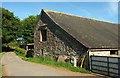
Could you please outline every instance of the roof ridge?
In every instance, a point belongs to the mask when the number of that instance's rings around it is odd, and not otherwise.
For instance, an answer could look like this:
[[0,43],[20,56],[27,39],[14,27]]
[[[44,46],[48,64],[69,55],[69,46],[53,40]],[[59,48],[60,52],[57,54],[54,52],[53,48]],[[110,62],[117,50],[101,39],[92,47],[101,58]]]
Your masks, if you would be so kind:
[[100,20],[95,18],[91,18],[80,16],[72,14],[61,12],[51,10],[43,9],[45,12],[51,12],[58,13],[66,15],[69,15],[74,17],[86,19],[94,21],[107,23],[112,24],[118,25],[119,24],[109,22],[109,21]]

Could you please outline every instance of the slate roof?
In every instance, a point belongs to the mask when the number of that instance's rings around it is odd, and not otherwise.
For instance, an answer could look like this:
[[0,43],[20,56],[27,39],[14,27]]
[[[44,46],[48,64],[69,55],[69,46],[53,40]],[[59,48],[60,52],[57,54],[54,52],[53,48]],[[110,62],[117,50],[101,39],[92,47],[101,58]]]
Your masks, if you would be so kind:
[[68,33],[85,46],[89,48],[118,48],[118,24],[114,24],[107,22],[97,20],[88,18],[81,17],[72,15],[59,12],[52,11],[48,10],[43,10],[43,12],[47,14],[55,23]]

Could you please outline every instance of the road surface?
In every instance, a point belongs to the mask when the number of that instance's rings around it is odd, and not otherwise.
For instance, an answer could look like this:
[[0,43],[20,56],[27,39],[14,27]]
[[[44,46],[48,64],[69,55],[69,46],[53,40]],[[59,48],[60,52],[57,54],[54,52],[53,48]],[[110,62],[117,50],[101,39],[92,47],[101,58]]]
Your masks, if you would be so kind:
[[3,76],[76,76],[89,77],[93,77],[98,78],[98,76],[91,74],[86,74],[75,72],[70,71],[66,69],[55,67],[45,65],[34,63],[28,62],[23,60],[17,56],[16,56],[14,52],[7,52],[2,58],[3,72]]

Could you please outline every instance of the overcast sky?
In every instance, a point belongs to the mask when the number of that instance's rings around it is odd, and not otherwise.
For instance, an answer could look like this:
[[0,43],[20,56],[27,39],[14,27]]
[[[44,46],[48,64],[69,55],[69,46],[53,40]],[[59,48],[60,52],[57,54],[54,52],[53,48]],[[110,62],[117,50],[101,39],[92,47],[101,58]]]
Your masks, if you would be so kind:
[[41,9],[45,9],[52,10],[60,12],[62,12],[75,15],[80,16],[86,17],[88,18],[92,18],[96,19],[110,22],[114,23],[118,23],[118,3],[116,2],[4,2],[2,3],[2,7],[3,7],[11,11],[12,12],[18,17],[22,20],[23,19],[29,16],[30,15],[35,15],[40,14]]

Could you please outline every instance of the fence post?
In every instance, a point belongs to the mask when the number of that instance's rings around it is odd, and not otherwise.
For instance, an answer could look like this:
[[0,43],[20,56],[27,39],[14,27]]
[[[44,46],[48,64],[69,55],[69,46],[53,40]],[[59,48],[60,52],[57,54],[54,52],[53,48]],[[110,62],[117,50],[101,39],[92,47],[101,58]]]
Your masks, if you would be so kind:
[[87,68],[90,72],[90,65],[91,67],[90,62],[90,60],[89,51],[87,51],[87,57],[86,55],[87,59]]
[[118,78],[120,78],[120,58],[118,58]]
[[110,76],[109,73],[109,57],[107,57],[107,66],[108,76]]
[[90,69],[92,73],[92,56],[90,56]]

